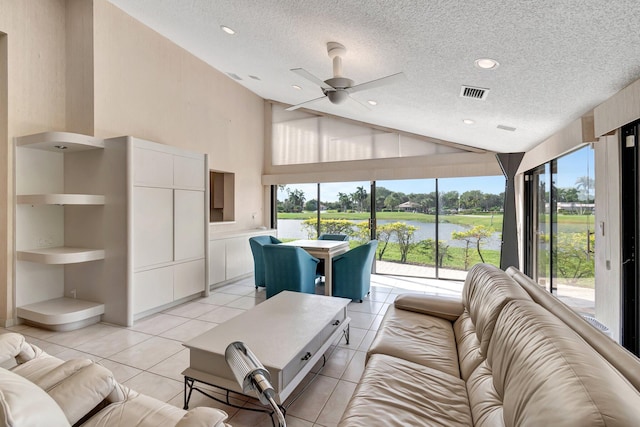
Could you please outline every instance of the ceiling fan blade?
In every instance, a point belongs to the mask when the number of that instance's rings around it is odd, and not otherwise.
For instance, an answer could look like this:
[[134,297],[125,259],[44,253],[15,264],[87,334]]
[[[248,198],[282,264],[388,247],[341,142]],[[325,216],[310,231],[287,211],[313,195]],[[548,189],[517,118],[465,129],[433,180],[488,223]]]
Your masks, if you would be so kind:
[[402,72],[384,77],[357,85],[347,89],[348,93],[353,93],[357,92],[371,89],[376,88],[381,86],[395,83],[406,80],[406,75]]
[[353,97],[349,96],[348,99],[348,101],[352,103],[353,105],[357,105],[364,109],[364,110],[371,111],[371,108],[367,105],[357,99]]
[[322,97],[317,98],[307,101],[291,106],[285,109],[287,111],[292,111],[305,106],[307,105],[326,98],[326,96],[322,96]]
[[333,88],[317,77],[313,75],[307,71],[301,68],[297,68],[289,70],[308,80],[316,84],[322,88],[325,89],[333,89]]

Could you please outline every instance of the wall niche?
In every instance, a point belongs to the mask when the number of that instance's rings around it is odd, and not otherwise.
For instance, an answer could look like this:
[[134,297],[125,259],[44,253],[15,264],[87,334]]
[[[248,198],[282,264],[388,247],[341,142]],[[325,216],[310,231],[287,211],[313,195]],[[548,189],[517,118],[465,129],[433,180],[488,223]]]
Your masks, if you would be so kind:
[[235,173],[210,170],[210,222],[226,222],[235,220],[234,198],[235,182]]

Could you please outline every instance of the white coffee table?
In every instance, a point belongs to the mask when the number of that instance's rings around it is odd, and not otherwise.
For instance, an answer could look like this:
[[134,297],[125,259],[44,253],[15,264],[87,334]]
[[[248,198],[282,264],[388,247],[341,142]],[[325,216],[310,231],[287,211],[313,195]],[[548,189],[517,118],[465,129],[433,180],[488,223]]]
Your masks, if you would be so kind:
[[190,396],[193,389],[204,392],[193,386],[195,382],[205,383],[228,391],[243,393],[225,359],[225,351],[230,342],[241,341],[252,350],[271,375],[271,383],[278,394],[275,400],[280,406],[285,401],[313,367],[324,355],[332,343],[344,334],[348,344],[350,319],[347,314],[349,299],[307,294],[288,291],[283,291],[270,299],[183,344],[190,350],[190,366],[181,373],[185,376],[185,409],[187,409]]

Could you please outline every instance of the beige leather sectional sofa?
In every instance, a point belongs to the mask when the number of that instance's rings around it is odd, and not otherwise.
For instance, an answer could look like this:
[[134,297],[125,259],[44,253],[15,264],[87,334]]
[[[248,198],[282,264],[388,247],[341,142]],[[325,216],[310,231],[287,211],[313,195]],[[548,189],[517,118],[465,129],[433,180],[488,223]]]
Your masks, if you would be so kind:
[[350,401],[339,426],[602,426],[640,426],[640,361],[515,269],[504,271],[488,265],[480,264],[473,267],[467,276],[461,300],[421,295],[401,295],[389,309],[369,350],[364,374]]
[[47,354],[37,347],[26,342],[23,336],[15,333],[0,334],[0,364],[11,369],[0,368],[0,423],[4,421],[4,426],[43,426],[52,427],[78,425],[85,427],[107,426],[136,427],[150,427],[167,426],[186,427],[223,426],[228,414],[216,409],[201,407],[186,411],[134,391],[118,383],[108,369],[88,359],[76,359],[64,361]]

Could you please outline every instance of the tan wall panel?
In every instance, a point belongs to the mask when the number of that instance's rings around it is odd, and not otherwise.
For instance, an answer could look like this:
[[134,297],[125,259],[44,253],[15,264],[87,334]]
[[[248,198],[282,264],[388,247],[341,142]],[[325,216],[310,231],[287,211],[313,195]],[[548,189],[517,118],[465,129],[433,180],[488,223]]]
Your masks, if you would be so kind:
[[264,175],[262,181],[264,185],[300,183],[376,180],[439,178],[471,176],[486,176],[503,175],[494,153],[479,154],[475,153],[454,153],[419,157],[366,160],[349,162],[349,166],[345,167],[344,163],[339,162],[315,164],[305,164],[285,166],[271,166],[272,173]]
[[65,0],[26,1],[0,0],[0,32],[5,34],[0,53],[6,52],[6,75],[2,84],[3,75],[0,71],[0,85],[7,84],[6,106],[2,113],[7,115],[7,129],[0,136],[0,240],[7,243],[0,247],[0,277],[6,278],[0,281],[0,323],[9,324],[13,320],[14,281],[13,254],[14,240],[14,226],[13,137],[45,131],[65,130]]
[[66,98],[66,131],[90,135],[94,135],[93,111],[93,70],[93,1],[81,0],[67,0],[66,19],[66,83],[67,87]]
[[604,135],[621,127],[640,118],[640,80],[637,80],[594,109],[595,129],[595,135],[600,136]]
[[590,120],[577,119],[561,130],[547,139],[525,154],[518,170],[518,175],[525,172],[582,146],[588,142],[594,142],[592,138],[592,132],[585,132],[585,121],[589,122]]
[[263,218],[263,194],[261,183],[263,160],[263,100],[200,60],[129,16],[105,0],[96,0],[94,4],[95,82],[95,136],[109,137],[123,135],[130,135],[149,140],[209,154],[210,169],[235,173],[235,223],[222,225],[225,230],[237,230],[256,227],[251,213],[258,213],[257,218]]

